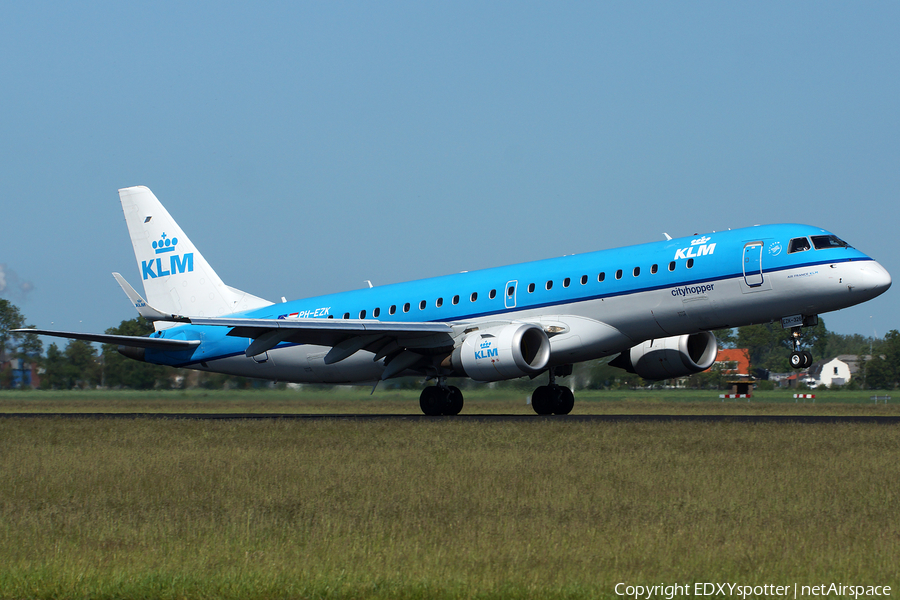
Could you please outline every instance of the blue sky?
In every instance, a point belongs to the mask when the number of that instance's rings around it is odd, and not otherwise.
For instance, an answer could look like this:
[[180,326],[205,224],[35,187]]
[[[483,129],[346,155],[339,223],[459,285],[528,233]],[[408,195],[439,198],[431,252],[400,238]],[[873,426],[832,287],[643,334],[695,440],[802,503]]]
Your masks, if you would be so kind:
[[[213,3],[31,2],[6,5],[0,27],[0,174],[0,295],[17,303],[34,326],[98,332],[136,315],[109,273],[119,271],[136,286],[140,278],[115,190],[134,185],[150,186],[227,284],[269,299],[294,298],[394,282],[637,243],[761,223],[802,222],[828,228],[900,275],[897,233],[900,155],[900,4],[807,2],[425,3]],[[871,303],[823,316],[830,330],[868,335],[900,328],[895,288]]]

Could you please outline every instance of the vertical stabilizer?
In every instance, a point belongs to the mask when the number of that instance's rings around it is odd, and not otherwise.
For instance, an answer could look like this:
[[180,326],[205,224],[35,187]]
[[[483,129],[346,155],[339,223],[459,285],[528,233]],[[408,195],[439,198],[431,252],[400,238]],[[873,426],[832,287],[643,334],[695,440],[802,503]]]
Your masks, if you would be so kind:
[[[120,199],[143,283],[147,303],[163,312],[188,316],[218,316],[270,305],[271,302],[226,286],[155,196],[146,186],[119,189]],[[156,328],[171,327],[171,323],[158,323]]]

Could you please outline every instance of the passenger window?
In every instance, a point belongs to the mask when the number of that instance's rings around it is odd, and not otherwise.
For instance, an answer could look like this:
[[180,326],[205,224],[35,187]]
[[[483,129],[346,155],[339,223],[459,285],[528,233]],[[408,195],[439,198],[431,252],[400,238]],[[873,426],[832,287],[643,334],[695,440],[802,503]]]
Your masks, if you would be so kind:
[[623,273],[624,272],[620,269],[616,271],[615,278],[618,280],[622,278]]
[[535,289],[535,285],[534,283],[530,283],[528,286],[528,291],[529,293],[533,293]]
[[389,313],[390,315],[394,315],[396,312],[396,305],[391,305],[389,309]]
[[657,264],[653,264],[651,267],[651,274],[656,274],[658,271],[658,266]]
[[489,298],[493,300],[496,296],[496,290],[494,289],[492,289],[489,294]]
[[473,292],[470,297],[470,301],[474,303],[477,299],[477,292]]
[[671,272],[675,270],[676,264],[674,261],[671,261],[668,266],[668,270]]
[[459,303],[459,295],[455,295],[452,299],[452,304],[455,305]]
[[789,244],[788,253],[802,252],[809,250],[811,246],[809,240],[805,237],[800,238],[795,238],[790,240]]
[[438,298],[436,301],[436,307],[440,308],[441,307],[442,307],[443,302],[443,298]]
[[553,284],[552,280],[548,280],[545,285],[546,289],[548,290],[552,289]]
[[426,306],[426,302],[425,300],[421,300],[419,304],[419,308],[420,310],[424,310]]
[[361,319],[361,320],[366,318],[366,312],[364,309],[360,311],[359,315],[359,319]]
[[581,284],[584,285],[586,284],[588,280],[588,276],[587,275],[583,275],[581,278]]
[[638,277],[640,274],[640,267],[635,267],[633,271],[633,275],[634,277]]
[[693,267],[694,263],[694,259],[693,258],[689,258],[687,262],[687,268],[690,269]]
[[569,277],[565,278],[563,282],[563,286],[564,288],[568,288],[570,284],[571,281]]
[[598,274],[598,282],[603,282],[605,279],[605,272],[602,272]]
[[380,315],[380,308],[376,307],[373,311],[373,318],[378,318]]
[[351,313],[347,312],[343,314],[343,319],[348,319],[350,318],[350,314]]
[[410,309],[410,303],[405,303],[403,307],[403,311],[404,313],[408,313]]

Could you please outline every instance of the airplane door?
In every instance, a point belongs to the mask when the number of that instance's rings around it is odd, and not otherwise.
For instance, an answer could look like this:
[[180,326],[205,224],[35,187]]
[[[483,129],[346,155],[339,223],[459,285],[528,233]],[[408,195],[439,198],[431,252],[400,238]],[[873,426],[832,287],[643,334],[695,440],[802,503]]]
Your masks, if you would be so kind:
[[516,300],[517,280],[513,280],[506,283],[504,300],[506,308],[516,308]]
[[761,262],[763,246],[762,242],[750,242],[744,245],[743,256],[743,272],[746,285],[750,287],[758,287],[762,285],[764,281]]
[[763,273],[762,257],[764,245],[763,241],[753,241],[746,243],[743,249],[743,270],[744,284],[742,287],[745,293],[753,291],[766,290],[771,289],[771,283],[766,280]]

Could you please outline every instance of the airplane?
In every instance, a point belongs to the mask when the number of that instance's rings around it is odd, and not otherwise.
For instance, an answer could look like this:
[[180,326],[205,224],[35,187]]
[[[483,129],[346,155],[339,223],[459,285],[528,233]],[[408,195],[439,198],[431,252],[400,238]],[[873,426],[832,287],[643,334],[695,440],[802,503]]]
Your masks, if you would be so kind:
[[877,262],[824,229],[798,224],[765,225],[701,234],[644,244],[361,289],[276,304],[225,284],[147,186],[118,190],[147,300],[117,273],[113,275],[141,316],[153,322],[155,332],[145,337],[29,329],[16,331],[118,345],[119,352],[132,359],[183,368],[296,383],[373,383],[412,374],[436,382],[421,391],[420,407],[425,415],[457,415],[463,409],[463,394],[446,379],[463,376],[483,383],[548,374],[548,383],[535,388],[530,402],[537,415],[568,414],[574,407],[574,394],[555,379],[571,374],[573,363],[615,356],[609,363],[650,380],[675,378],[707,370],[715,362],[718,344],[712,330],[780,321],[792,342],[791,366],[807,368],[813,359],[802,347],[802,328],[815,325],[819,314],[849,307],[879,296],[891,286],[891,275]]

